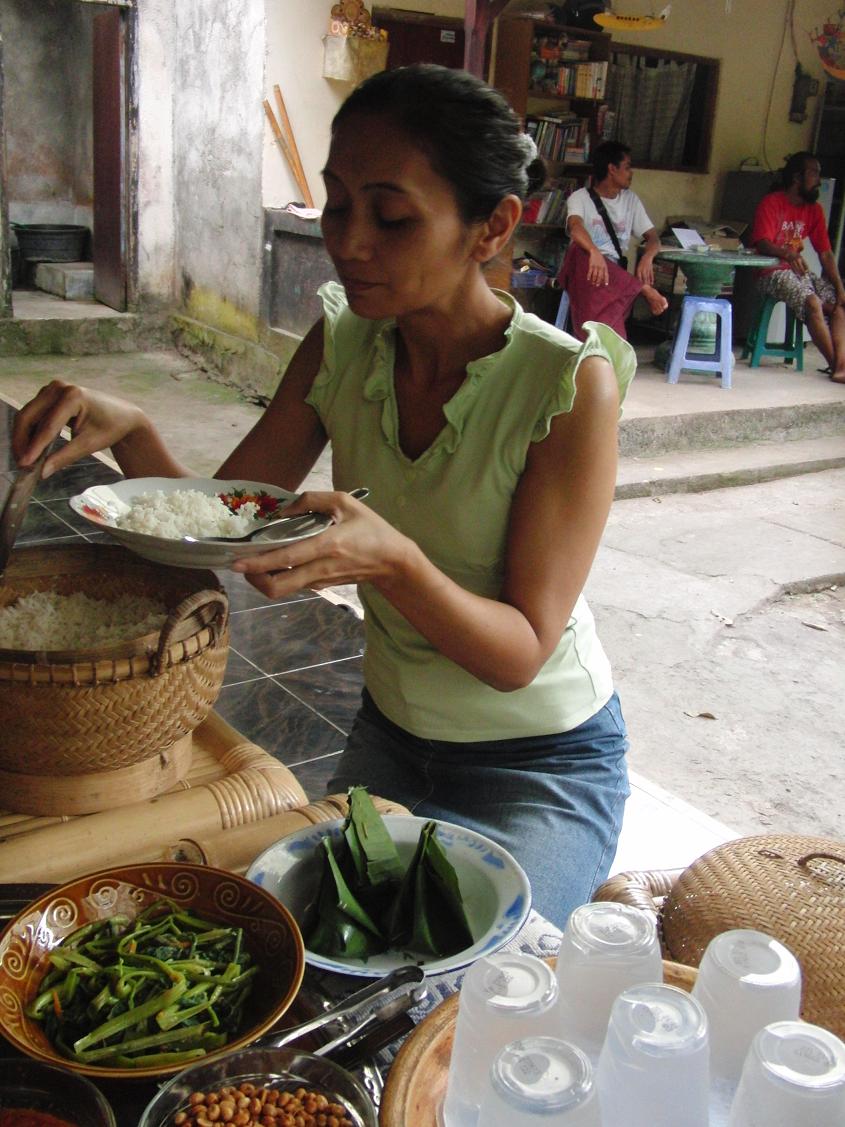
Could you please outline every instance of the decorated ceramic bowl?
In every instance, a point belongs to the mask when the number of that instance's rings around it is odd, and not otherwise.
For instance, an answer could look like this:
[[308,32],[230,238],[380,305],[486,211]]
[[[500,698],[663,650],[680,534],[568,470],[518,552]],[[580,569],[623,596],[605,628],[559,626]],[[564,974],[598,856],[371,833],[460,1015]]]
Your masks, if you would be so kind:
[[[482,955],[496,951],[516,935],[530,911],[531,895],[527,876],[509,852],[485,836],[455,824],[437,821],[437,837],[457,875],[467,918],[474,942],[459,952],[444,958],[430,958],[395,949],[363,959],[335,958],[305,949],[305,958],[310,965],[347,974],[376,977],[411,962],[422,966],[427,974],[441,974],[468,965]],[[321,869],[321,841],[327,834],[338,840],[342,833],[342,819],[298,830],[268,848],[251,864],[246,877],[280,899],[302,925],[306,909],[314,899]],[[405,815],[385,815],[383,819],[405,868],[411,860],[424,825],[432,819]]]
[[25,1008],[39,995],[44,977],[51,968],[49,955],[70,935],[85,924],[117,914],[132,916],[162,897],[202,920],[243,929],[245,943],[259,969],[239,1027],[226,1045],[209,1052],[204,1060],[220,1057],[251,1043],[277,1023],[297,995],[305,967],[301,934],[290,913],[275,896],[239,875],[210,867],[175,863],[155,862],[103,870],[72,880],[35,900],[9,922],[0,939],[0,1031],[17,1048],[33,1058],[89,1076],[105,1078],[141,1078],[174,1074],[184,1069],[184,1063],[129,1067],[114,1067],[67,1058],[51,1044],[40,1022],[28,1016]]

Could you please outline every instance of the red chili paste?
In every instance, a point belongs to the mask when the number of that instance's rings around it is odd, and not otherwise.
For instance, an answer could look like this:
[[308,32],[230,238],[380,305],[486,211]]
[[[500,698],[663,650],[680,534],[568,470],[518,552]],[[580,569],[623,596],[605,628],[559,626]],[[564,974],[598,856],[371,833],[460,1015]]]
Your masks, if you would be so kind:
[[9,1108],[0,1110],[0,1127],[76,1127],[75,1124],[46,1112],[28,1109]]

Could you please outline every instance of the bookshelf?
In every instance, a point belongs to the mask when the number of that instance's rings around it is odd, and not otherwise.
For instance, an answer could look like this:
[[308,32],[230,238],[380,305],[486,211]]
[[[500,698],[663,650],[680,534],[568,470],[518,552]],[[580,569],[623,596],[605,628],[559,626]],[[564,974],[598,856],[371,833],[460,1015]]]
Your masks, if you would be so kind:
[[[519,115],[546,163],[550,177],[545,189],[526,203],[524,217],[514,240],[514,254],[529,254],[557,270],[561,262],[567,240],[565,236],[566,199],[571,192],[587,184],[590,176],[590,153],[613,124],[604,100],[612,41],[608,34],[518,16],[500,19],[493,55],[492,81]],[[527,293],[520,291],[520,300],[534,303]]]

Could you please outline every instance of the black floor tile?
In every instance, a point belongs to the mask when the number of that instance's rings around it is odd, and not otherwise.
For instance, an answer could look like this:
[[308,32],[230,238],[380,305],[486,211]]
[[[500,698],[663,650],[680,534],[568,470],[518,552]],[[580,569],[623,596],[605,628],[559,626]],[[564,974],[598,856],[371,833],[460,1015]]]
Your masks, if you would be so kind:
[[293,765],[291,771],[305,791],[310,801],[316,800],[328,793],[328,783],[336,768],[341,753],[336,753],[306,762]]
[[23,523],[17,537],[16,543],[23,544],[66,538],[76,539],[76,535],[71,527],[38,502],[32,500],[27,509]]
[[230,647],[228,653],[228,657],[223,684],[230,685],[263,678],[265,675],[235,650]]
[[363,685],[362,658],[356,657],[282,675],[274,678],[298,699],[347,734],[361,703],[361,693]]
[[221,569],[217,573],[229,596],[230,608],[233,612],[295,602],[309,601],[322,598],[311,591],[302,591],[278,600],[270,599],[255,588],[241,574]]
[[353,613],[322,598],[310,600],[254,609],[233,614],[231,620],[231,644],[265,673],[276,675],[359,655],[363,652],[363,625]]
[[224,687],[215,704],[215,711],[247,738],[288,766],[343,750],[344,736],[337,729],[293,697],[272,679],[265,679]]
[[83,459],[58,471],[38,485],[34,495],[37,500],[45,502],[68,499],[95,485],[110,484],[121,479],[121,474],[98,459],[92,457]]

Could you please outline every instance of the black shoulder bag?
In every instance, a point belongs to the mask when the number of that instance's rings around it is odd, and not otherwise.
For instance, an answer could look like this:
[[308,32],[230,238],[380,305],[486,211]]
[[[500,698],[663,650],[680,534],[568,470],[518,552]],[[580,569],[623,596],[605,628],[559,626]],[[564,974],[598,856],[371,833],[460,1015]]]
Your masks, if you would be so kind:
[[619,264],[623,269],[627,269],[628,263],[627,257],[622,253],[619,241],[613,224],[608,214],[601,198],[594,188],[589,188],[588,193],[602,219],[618,257]]

